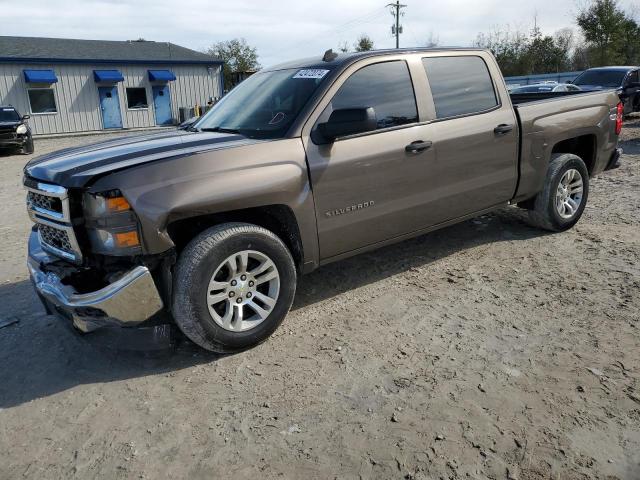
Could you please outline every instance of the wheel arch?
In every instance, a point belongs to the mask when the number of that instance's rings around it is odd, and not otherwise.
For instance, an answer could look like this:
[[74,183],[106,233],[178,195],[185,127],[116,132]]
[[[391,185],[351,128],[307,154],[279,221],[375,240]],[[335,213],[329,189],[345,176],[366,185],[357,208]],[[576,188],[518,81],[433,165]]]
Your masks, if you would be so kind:
[[596,164],[597,150],[597,136],[594,134],[585,134],[565,139],[556,143],[551,150],[550,161],[558,154],[573,154],[581,158],[585,164],[590,175],[591,175]]
[[193,216],[172,221],[167,226],[166,231],[174,244],[178,254],[185,248],[188,243],[200,233],[213,226],[230,222],[239,222],[257,225],[271,231],[283,241],[289,250],[300,273],[303,269],[304,259],[304,250],[299,227],[295,214],[289,206],[280,204],[262,206]]

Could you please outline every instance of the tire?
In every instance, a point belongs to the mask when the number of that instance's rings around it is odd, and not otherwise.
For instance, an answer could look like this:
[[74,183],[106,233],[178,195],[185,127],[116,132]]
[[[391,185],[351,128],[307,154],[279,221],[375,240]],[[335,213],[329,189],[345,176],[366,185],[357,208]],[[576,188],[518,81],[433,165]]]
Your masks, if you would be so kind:
[[21,150],[21,153],[24,154],[29,155],[34,153],[34,147],[33,138],[29,137],[28,141],[25,143]]
[[[284,243],[272,232],[256,225],[241,223],[226,223],[207,229],[190,242],[180,255],[177,263],[173,293],[173,313],[176,323],[185,336],[204,349],[219,353],[233,353],[252,347],[266,340],[281,324],[289,310],[293,301],[297,281],[294,260]],[[268,268],[263,272],[254,273],[262,268]],[[272,305],[262,301],[267,299]],[[240,299],[241,305],[235,304]],[[235,264],[235,270],[230,269]]]
[[[568,230],[578,222],[582,215],[587,202],[589,190],[589,175],[584,161],[578,156],[571,154],[557,154],[552,156],[547,172],[544,188],[535,198],[531,209],[528,213],[530,222],[533,226],[550,231],[557,232]],[[570,170],[578,173],[582,182],[582,190],[578,192],[577,181],[577,175],[568,182],[571,187],[569,191],[574,192],[571,196],[572,202],[562,202],[556,195],[562,195],[560,184],[562,180],[571,178],[571,173],[567,174]],[[572,213],[567,203],[577,205]],[[556,203],[565,203],[564,207]],[[566,209],[563,215],[562,208]],[[578,201],[578,193],[581,194]]]

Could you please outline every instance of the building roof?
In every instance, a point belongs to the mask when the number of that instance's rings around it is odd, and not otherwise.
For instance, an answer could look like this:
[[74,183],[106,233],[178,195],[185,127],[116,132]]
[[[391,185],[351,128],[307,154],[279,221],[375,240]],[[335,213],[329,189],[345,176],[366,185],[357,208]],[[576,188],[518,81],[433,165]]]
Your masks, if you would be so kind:
[[0,62],[59,63],[186,63],[212,64],[223,62],[212,56],[167,42],[159,42],[142,40],[124,41],[90,40],[54,38],[0,36]]

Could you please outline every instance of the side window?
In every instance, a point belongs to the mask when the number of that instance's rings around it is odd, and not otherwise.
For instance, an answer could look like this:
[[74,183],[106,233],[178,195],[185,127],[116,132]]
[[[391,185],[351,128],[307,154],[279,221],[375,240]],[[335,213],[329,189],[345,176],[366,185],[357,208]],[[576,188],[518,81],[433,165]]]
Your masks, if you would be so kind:
[[391,61],[366,66],[352,74],[342,85],[321,117],[326,119],[334,109],[363,108],[373,107],[375,111],[377,120],[377,128],[380,129],[418,122],[418,117],[415,96],[408,67],[405,61]]
[[445,118],[482,112],[490,109],[498,105],[493,83],[486,65],[482,58],[475,56],[458,56],[456,57],[439,57],[423,58],[422,62],[428,78],[435,105],[437,118]]
[[640,82],[640,80],[639,76],[640,72],[638,71],[633,71],[629,76],[626,83],[629,84],[637,83]]

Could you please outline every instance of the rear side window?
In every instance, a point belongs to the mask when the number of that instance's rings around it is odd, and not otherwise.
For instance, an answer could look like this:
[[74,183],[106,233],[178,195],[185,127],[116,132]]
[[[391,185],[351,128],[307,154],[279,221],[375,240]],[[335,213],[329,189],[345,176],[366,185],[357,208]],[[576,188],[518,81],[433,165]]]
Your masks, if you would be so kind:
[[334,97],[329,107],[331,111],[339,109],[373,107],[376,113],[378,129],[390,127],[417,122],[418,118],[416,103],[412,84],[406,61],[391,61],[366,66],[351,75],[340,88]]
[[490,109],[498,105],[494,87],[486,63],[478,56],[460,56],[458,57],[441,57],[423,58],[422,62],[427,75],[434,100],[437,118],[445,118],[482,112]]

